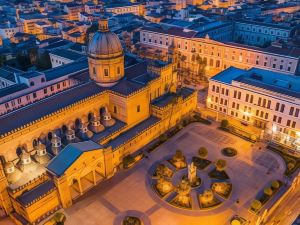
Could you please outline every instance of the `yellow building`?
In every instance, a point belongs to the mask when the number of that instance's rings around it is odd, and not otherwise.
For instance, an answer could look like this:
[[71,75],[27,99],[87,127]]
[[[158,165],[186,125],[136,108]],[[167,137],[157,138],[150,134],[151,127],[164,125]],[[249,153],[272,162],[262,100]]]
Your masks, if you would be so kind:
[[85,73],[81,72],[75,75],[81,77],[88,76],[87,82],[40,101],[35,102],[28,106],[0,117],[0,153],[1,157],[0,170],[0,208],[19,224],[24,223],[36,224],[61,207],[70,207],[75,199],[102,181],[114,175],[122,165],[123,157],[133,153],[177,124],[186,117],[196,108],[197,100],[196,92],[187,88],[177,89],[177,75],[174,63],[156,61],[149,63],[142,61],[125,69],[124,62],[124,52],[117,35],[109,31],[107,20],[103,18],[99,23],[99,30],[93,37],[88,47],[88,60],[89,70]]

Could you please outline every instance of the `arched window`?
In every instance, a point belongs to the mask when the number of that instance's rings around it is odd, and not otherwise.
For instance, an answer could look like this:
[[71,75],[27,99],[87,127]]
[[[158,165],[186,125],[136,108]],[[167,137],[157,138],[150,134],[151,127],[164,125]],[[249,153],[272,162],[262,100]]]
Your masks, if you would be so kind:
[[35,83],[32,81],[30,82],[30,86],[34,86]]
[[45,78],[41,78],[41,82],[44,83],[45,82]]

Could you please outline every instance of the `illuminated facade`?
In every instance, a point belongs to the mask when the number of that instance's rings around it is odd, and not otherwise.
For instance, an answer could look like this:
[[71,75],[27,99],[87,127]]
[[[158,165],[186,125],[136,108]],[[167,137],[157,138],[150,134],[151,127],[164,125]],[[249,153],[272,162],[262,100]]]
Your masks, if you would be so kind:
[[299,49],[291,47],[292,48],[285,48],[278,46],[271,46],[267,48],[261,48],[228,42],[221,42],[213,40],[206,36],[206,38],[198,37],[198,32],[190,30],[172,27],[164,29],[155,27],[144,27],[141,32],[140,39],[141,45],[149,49],[161,49],[163,57],[166,56],[169,48],[173,45],[179,53],[186,56],[186,59],[182,66],[189,68],[193,71],[197,72],[197,63],[194,56],[197,55],[206,60],[208,68],[214,69],[219,72],[231,66],[237,67],[243,69],[248,69],[254,67],[260,68],[282,73],[291,74],[296,74],[300,72],[299,59]]
[[[123,51],[116,36],[108,30],[106,19],[101,19],[98,30],[88,46],[88,55],[89,67],[87,72],[78,72],[75,76],[83,78],[87,75],[87,81],[67,90],[29,105],[4,116],[0,117],[1,129],[0,143],[1,147],[0,180],[0,207],[16,221],[27,221],[31,223],[37,223],[61,207],[70,207],[73,200],[77,198],[103,180],[113,176],[121,165],[124,157],[134,152],[161,135],[191,113],[196,108],[197,100],[196,92],[187,88],[177,89],[177,74],[172,63],[154,62],[149,64],[143,61],[124,69],[123,58]],[[116,42],[112,43],[106,39]]]
[[207,103],[207,107],[222,114],[255,126],[264,130],[267,138],[271,138],[275,141],[293,148],[300,152],[300,123],[299,119],[300,115],[300,78],[296,76],[282,74],[256,68],[248,70],[244,70],[233,67],[231,67],[226,70],[211,78],[209,84]]

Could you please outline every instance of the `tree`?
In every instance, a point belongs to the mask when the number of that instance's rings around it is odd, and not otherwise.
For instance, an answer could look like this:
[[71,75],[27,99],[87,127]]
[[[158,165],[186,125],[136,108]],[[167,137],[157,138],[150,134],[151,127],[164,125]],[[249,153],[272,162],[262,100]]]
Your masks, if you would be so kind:
[[35,64],[38,69],[43,70],[50,69],[52,67],[50,57],[48,53],[47,52],[43,52],[43,53],[38,54],[36,61],[36,63]]
[[268,187],[264,189],[264,194],[269,195],[267,196],[271,196],[273,193],[272,189],[269,187]]
[[221,128],[225,129],[228,128],[229,124],[229,121],[227,120],[222,120],[221,123]]
[[274,181],[272,181],[271,186],[273,189],[278,189],[280,186],[279,182],[276,180]]
[[6,64],[6,59],[5,55],[0,55],[0,67]]
[[251,204],[251,209],[252,207],[255,211],[259,210],[262,206],[261,202],[258,200],[254,200]]
[[203,147],[200,147],[198,151],[198,154],[200,158],[205,159],[207,156],[208,152],[207,148]]
[[222,171],[225,170],[226,166],[226,164],[227,164],[225,160],[221,159],[220,159],[216,161],[215,164],[216,168],[218,171]]
[[98,31],[98,24],[93,24],[86,30],[85,43],[87,45],[89,43],[90,39],[94,33]]

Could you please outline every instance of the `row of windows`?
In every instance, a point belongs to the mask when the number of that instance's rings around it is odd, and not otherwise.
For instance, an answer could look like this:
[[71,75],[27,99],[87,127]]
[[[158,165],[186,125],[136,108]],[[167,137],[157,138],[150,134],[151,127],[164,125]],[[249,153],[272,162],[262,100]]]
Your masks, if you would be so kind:
[[279,31],[275,32],[273,28],[258,28],[254,27],[247,25],[249,26],[239,26],[240,31],[241,30],[257,32],[266,34],[270,33],[272,35],[284,36],[288,36],[288,32]]
[[[212,91],[218,93],[220,92],[223,96],[224,95],[229,96],[229,89],[221,88],[218,86],[212,85]],[[220,91],[221,89],[221,93]]]
[[[9,109],[11,105],[12,109],[13,108],[18,104],[19,105],[23,103],[23,100],[21,96],[20,98],[12,100],[9,102],[7,102],[4,104],[6,109]],[[45,88],[43,89],[43,93],[46,94],[48,93],[48,90],[49,88],[52,93],[54,91],[54,87],[56,87],[58,91],[60,89],[61,85],[59,82],[58,84],[50,86],[51,87]],[[34,101],[37,97],[37,92],[34,92],[25,96],[26,100],[25,104],[29,104],[27,103],[31,101],[31,97],[32,95]],[[66,86],[66,82],[65,80],[62,84],[63,88],[64,87]]]
[[[224,58],[236,61],[250,63],[250,58],[252,58],[249,51],[245,51],[241,52],[240,51],[232,50],[229,52],[230,48],[226,48],[225,51]],[[267,67],[271,67],[275,69],[284,70],[284,66],[283,64],[271,63],[268,64],[268,62],[256,60],[252,63],[258,65],[259,65]],[[210,47],[211,51],[208,52],[207,50],[202,51],[201,47],[204,47],[204,49],[208,49],[206,45],[203,45],[199,44],[198,52],[200,53],[204,52],[206,54],[213,55],[217,55],[218,57],[222,57],[221,56],[220,52],[216,52],[214,49],[214,45]],[[179,49],[189,50],[188,46],[188,42],[186,41],[183,48],[182,47],[180,43],[176,44]],[[287,64],[287,66],[286,70],[290,72],[292,68],[293,67],[291,67],[293,63],[290,60]],[[197,50],[194,43],[191,49],[192,52],[196,52]],[[243,57],[243,53],[248,55],[249,56],[244,59]],[[144,34],[143,32],[144,38],[143,36],[143,41],[146,42],[145,32]],[[159,44],[163,44],[163,42],[160,36]],[[150,43],[152,42],[152,38],[147,39]],[[273,59],[273,62],[277,61],[277,58],[270,58]],[[235,57],[237,52],[239,52],[239,57]],[[256,55],[256,58],[258,59],[261,57],[258,55]],[[154,39],[154,43],[158,43],[158,41]],[[284,59],[281,59],[281,62],[284,63]],[[168,41],[166,41],[165,45],[168,45]],[[221,48],[218,48],[218,51],[221,51]],[[264,57],[267,59],[268,61],[268,57]]]

